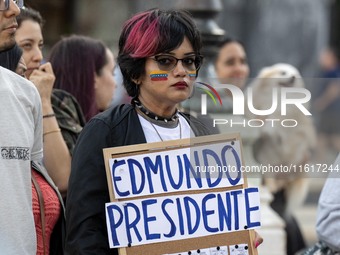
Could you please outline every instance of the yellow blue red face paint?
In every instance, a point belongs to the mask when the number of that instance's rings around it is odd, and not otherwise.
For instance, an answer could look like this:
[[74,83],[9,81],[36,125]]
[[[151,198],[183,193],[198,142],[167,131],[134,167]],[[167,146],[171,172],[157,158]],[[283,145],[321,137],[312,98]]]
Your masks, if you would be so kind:
[[196,79],[197,73],[196,71],[191,71],[187,73],[189,74],[188,75],[190,79]]
[[163,71],[157,70],[159,71],[154,71],[150,72],[150,77],[152,81],[164,81],[168,80],[168,73],[167,71]]
[[[150,72],[150,77],[152,81],[164,81],[168,80],[168,72],[166,71],[156,70],[158,71],[154,71]],[[197,71],[192,71],[188,72],[189,79],[196,79],[197,73]]]

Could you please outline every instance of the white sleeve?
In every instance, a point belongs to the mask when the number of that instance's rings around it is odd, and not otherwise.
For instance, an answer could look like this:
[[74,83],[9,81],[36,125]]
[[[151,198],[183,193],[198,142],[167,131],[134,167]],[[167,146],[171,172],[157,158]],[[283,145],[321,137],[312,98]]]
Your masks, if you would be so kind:
[[42,161],[43,155],[43,129],[42,114],[42,110],[41,99],[39,94],[37,90],[35,90],[34,98],[35,106],[33,109],[33,113],[35,125],[34,136],[34,141],[31,153],[31,159],[33,160]]

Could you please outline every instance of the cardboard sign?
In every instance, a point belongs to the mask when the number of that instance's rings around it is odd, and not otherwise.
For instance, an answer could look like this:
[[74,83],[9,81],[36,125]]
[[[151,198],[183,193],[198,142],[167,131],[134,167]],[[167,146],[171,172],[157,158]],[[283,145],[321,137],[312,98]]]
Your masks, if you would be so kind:
[[[258,188],[249,188],[242,190],[236,190],[213,193],[207,193],[148,198],[123,202],[115,202],[106,204],[107,228],[108,226],[110,248],[126,247],[151,243],[179,240],[189,238],[212,235],[223,233],[255,228],[260,226],[259,197]],[[255,201],[255,205],[250,204]]]
[[153,255],[170,254],[178,252],[209,249],[242,243],[249,247],[249,254],[257,254],[253,246],[253,233],[250,229],[260,227],[259,194],[257,188],[247,188],[246,181],[241,171],[243,163],[241,142],[238,135],[216,135],[203,137],[164,142],[104,149],[104,155],[110,193],[111,203],[106,203],[106,214],[109,244],[111,248],[119,248],[119,254],[133,255],[144,254]]
[[232,141],[223,143],[209,144],[204,146],[200,146],[147,153],[147,154],[125,156],[109,159],[110,174],[115,198],[118,199],[180,191],[207,189],[216,188],[229,187],[243,184],[243,177],[240,170],[241,166],[241,162],[240,141]]

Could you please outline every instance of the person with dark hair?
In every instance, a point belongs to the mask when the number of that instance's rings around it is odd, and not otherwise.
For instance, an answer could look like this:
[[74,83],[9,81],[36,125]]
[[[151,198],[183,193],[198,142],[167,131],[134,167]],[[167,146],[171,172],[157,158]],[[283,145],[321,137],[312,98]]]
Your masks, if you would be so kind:
[[115,84],[113,75],[115,64],[112,52],[99,40],[84,36],[74,35],[62,39],[54,45],[51,51],[49,59],[53,67],[56,78],[54,88],[61,90],[66,91],[74,96],[79,103],[87,122],[96,114],[107,109],[110,105],[114,94]]
[[[209,134],[207,128],[194,118],[178,111],[177,105],[189,97],[192,92],[195,80],[202,63],[202,58],[200,54],[201,44],[200,35],[190,15],[183,11],[164,11],[157,9],[153,9],[136,14],[124,24],[119,41],[119,48],[118,63],[121,69],[125,87],[129,95],[133,97],[131,104],[121,105],[109,109],[91,119],[84,128],[77,142],[73,156],[67,203],[66,243],[65,248],[66,254],[118,254],[116,249],[110,250],[109,246],[105,216],[105,203],[110,202],[102,148],[164,141],[169,140],[180,139]],[[260,237],[255,242],[263,242]]]
[[[0,164],[1,176],[0,195],[1,199],[0,216],[0,249],[2,254],[36,254],[37,249],[34,220],[32,208],[31,169],[31,161],[41,161],[43,156],[42,131],[42,121],[41,102],[38,91],[32,83],[7,69],[0,67],[0,88],[1,86],[0,105],[1,109],[0,114],[1,123],[0,127],[1,137],[0,143],[1,151]],[[23,0],[2,0],[0,3],[0,53],[15,46],[15,33],[17,29],[16,17],[20,14],[20,9],[23,5]]]
[[23,8],[17,19],[18,23],[18,28],[15,37],[15,39],[18,45],[23,51],[23,57],[27,67],[26,76],[36,87],[38,90],[41,98],[43,115],[44,149],[44,157],[43,162],[51,177],[64,197],[66,196],[69,174],[71,166],[71,155],[61,133],[61,127],[58,122],[56,115],[52,106],[51,96],[55,78],[50,62],[42,64],[43,57],[42,54],[43,41],[42,30],[43,21],[40,15],[37,11],[27,8]]
[[218,46],[219,50],[214,63],[217,77],[221,83],[226,84],[232,84],[237,86],[241,89],[244,89],[247,80],[249,76],[249,66],[247,60],[247,56],[243,44],[238,40],[231,37],[226,37]]
[[[23,8],[20,14],[17,18],[18,26],[18,30],[16,34],[16,41],[19,46],[23,51],[24,57],[25,62],[27,67],[26,75],[29,79],[34,70],[44,70],[42,69],[50,64],[42,65],[43,58],[41,49],[43,48],[44,43],[43,41],[42,30],[44,23],[44,21],[39,12],[33,9],[27,8]],[[45,81],[53,85],[54,78],[52,80],[53,71],[48,68],[49,72],[44,72],[47,73],[43,76]],[[38,74],[43,75],[44,73],[40,73]]]

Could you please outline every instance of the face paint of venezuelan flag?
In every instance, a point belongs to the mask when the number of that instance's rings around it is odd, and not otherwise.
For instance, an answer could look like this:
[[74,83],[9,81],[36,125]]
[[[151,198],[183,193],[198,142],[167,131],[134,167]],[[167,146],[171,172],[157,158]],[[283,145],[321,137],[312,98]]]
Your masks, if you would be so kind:
[[168,79],[168,72],[159,70],[158,71],[154,71],[150,72],[150,77],[152,81],[164,81]]
[[189,78],[192,79],[196,79],[197,72],[195,71],[190,71],[192,72],[188,72]]

